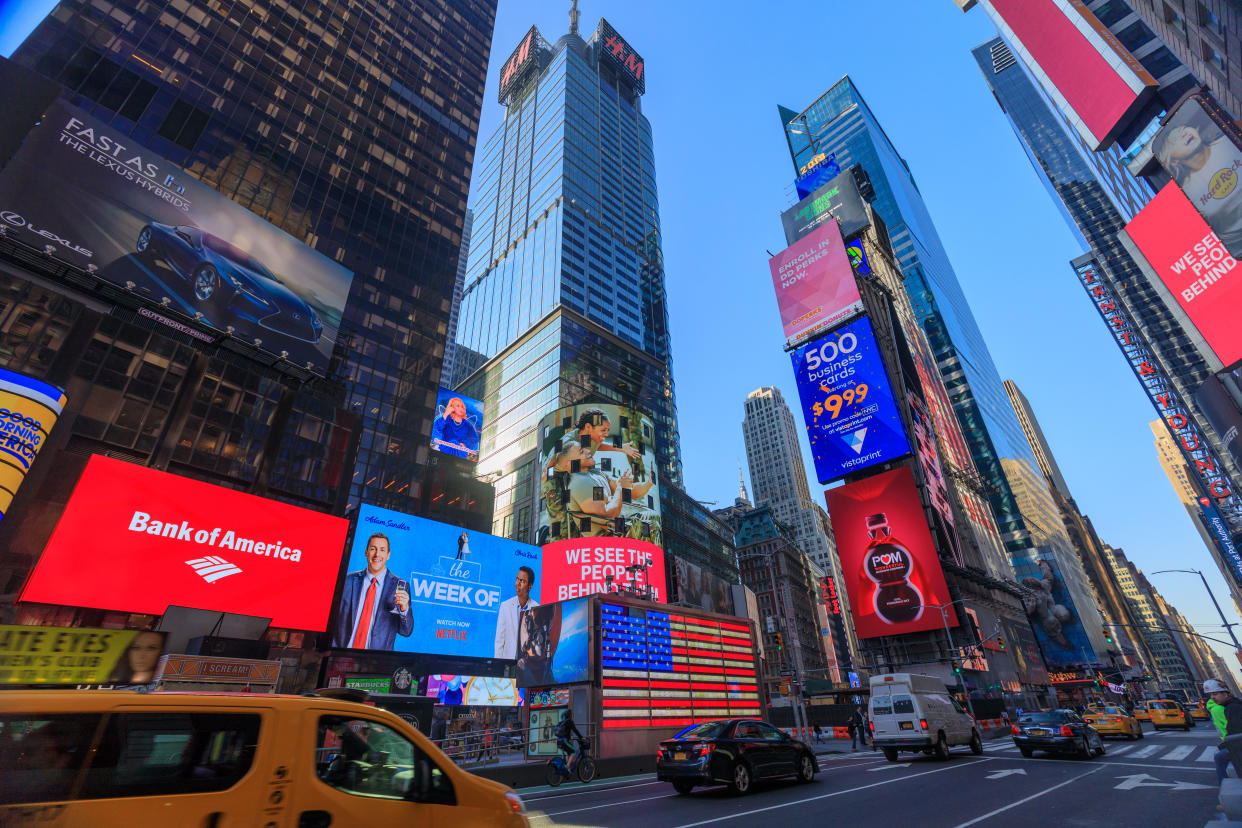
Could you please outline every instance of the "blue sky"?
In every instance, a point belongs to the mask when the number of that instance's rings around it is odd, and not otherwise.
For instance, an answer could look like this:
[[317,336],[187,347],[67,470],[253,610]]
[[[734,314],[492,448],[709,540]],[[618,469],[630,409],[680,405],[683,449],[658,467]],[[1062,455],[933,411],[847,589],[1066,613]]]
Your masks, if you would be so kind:
[[[686,490],[701,500],[729,504],[736,494],[737,465],[744,455],[740,424],[745,394],[762,385],[776,385],[792,404],[797,399],[764,253],[785,246],[779,220],[793,176],[776,111],[778,103],[800,110],[845,74],[850,74],[913,171],[1003,378],[1015,379],[1031,402],[1071,488],[1105,541],[1124,550],[1142,569],[1202,568],[1232,621],[1237,621],[1223,581],[1158,464],[1147,424],[1156,416],[1066,263],[1081,252],[1036,176],[971,58],[970,49],[996,34],[980,10],[964,15],[948,0],[818,4],[630,0],[612,3],[581,0],[581,31],[587,36],[604,15],[645,59],[648,76],[643,111],[653,123]],[[479,144],[504,117],[495,95],[499,66],[533,22],[551,42],[566,30],[568,2],[500,0]],[[1204,635],[1227,638],[1196,577],[1153,575],[1156,585]],[[0,55],[7,55],[54,2],[49,0],[0,0]],[[1236,673],[1232,647],[1216,646]]]
[[[982,11],[962,14],[950,0],[809,4],[775,0],[761,4],[581,0],[580,32],[588,37],[602,15],[643,55],[648,77],[642,109],[653,125],[686,490],[698,499],[730,504],[736,494],[737,464],[745,458],[740,424],[746,394],[763,385],[777,385],[797,413],[797,395],[782,336],[765,253],[785,247],[778,213],[787,206],[793,173],[777,116],[777,104],[801,110],[846,73],[851,76],[914,173],[1003,379],[1014,379],[1030,400],[1074,495],[1107,543],[1122,548],[1141,569],[1202,568],[1231,620],[1237,621],[1223,580],[1158,464],[1148,423],[1157,417],[1067,264],[1081,252],[970,57],[970,49],[996,34]],[[500,0],[479,145],[504,118],[495,96],[499,67],[533,22],[550,42],[568,30],[568,2]],[[1205,635],[1227,638],[1196,576],[1153,575],[1155,586]],[[1238,663],[1230,647],[1216,647],[1232,668]],[[804,436],[805,467],[813,469]]]

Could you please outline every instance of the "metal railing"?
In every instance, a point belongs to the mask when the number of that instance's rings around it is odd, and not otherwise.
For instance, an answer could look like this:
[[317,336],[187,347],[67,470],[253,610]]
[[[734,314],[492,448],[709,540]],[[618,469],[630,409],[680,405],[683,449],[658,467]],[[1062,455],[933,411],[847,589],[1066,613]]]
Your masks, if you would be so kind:
[[[505,757],[515,757],[517,761],[544,761],[556,755],[556,736],[545,737],[546,726],[540,725],[535,727],[464,731],[450,735],[432,742],[460,767],[478,767],[500,763]],[[578,729],[591,744],[586,754],[593,757],[598,743],[596,729],[592,723],[577,724]],[[527,748],[532,743],[547,748],[536,755],[528,756]]]

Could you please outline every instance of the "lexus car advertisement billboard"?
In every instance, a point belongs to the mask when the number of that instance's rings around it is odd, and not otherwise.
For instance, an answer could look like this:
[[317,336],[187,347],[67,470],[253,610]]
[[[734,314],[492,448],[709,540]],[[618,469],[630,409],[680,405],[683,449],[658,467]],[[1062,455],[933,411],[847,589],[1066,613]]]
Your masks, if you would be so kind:
[[578,548],[589,550],[594,538],[621,537],[661,546],[661,509],[655,450],[655,427],[650,417],[632,408],[603,404],[583,404],[559,409],[541,419],[538,429],[541,475],[537,539],[541,545],[583,538]]
[[[940,612],[929,607],[947,604],[951,600],[911,469],[903,466],[826,492],[827,505],[837,541],[843,576],[859,639],[944,628]],[[950,613],[947,618],[949,626],[957,626],[956,618]]]
[[1238,263],[1207,224],[1175,182],[1170,182],[1144,207],[1126,227],[1125,231],[1226,368],[1242,359],[1242,327],[1237,320],[1237,310],[1242,304],[1242,271],[1237,271]]
[[980,0],[1002,35],[1092,150],[1105,149],[1139,111],[1157,86],[1156,80],[1080,0]]
[[791,356],[818,482],[827,483],[851,473],[910,453],[910,448],[869,320],[862,317],[792,352]]
[[771,258],[769,264],[786,341],[786,347],[791,348],[861,312],[863,305],[849,256],[846,250],[837,221],[829,219],[814,231]]
[[[285,358],[294,365],[323,374],[331,355],[354,274],[119,132],[62,101],[56,101],[0,175],[0,222],[10,235],[41,249],[50,244],[54,256],[82,269],[96,268],[95,275],[152,302]],[[152,309],[144,315],[204,338],[206,334]]]
[[543,592],[539,547],[370,505],[362,504],[333,626],[332,647],[509,659],[516,659],[520,610],[537,607]]
[[313,631],[325,631],[349,522],[344,519],[97,455],[89,460],[50,539],[19,597],[19,601],[160,615],[171,605],[271,618],[274,627]]

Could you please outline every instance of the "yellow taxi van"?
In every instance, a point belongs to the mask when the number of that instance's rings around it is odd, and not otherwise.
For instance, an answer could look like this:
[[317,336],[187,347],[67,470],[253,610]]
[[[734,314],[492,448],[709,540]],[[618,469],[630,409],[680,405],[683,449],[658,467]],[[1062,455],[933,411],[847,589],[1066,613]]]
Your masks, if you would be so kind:
[[0,825],[48,828],[127,826],[261,826],[265,828],[320,828],[361,825],[465,826],[470,825],[528,826],[523,801],[507,786],[464,772],[412,726],[392,713],[348,699],[343,693],[284,696],[245,694],[143,694],[125,691],[4,691],[0,717]]

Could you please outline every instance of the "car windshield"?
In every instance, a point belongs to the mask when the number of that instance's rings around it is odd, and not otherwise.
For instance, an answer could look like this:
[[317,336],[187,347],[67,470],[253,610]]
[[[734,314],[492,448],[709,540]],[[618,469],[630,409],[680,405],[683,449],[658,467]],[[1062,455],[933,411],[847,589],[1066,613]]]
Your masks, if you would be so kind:
[[1103,708],[1103,713],[1111,715],[1123,715],[1123,711],[1116,707],[1112,706],[1107,707]]
[[1173,710],[1177,709],[1176,703],[1169,701],[1152,701],[1154,702],[1149,702],[1148,707],[1152,709],[1162,709]]
[[1024,714],[1019,720],[1019,724],[1047,725],[1048,724],[1062,724],[1066,719],[1065,714],[1058,712],[1037,712],[1039,713]]
[[248,254],[231,244],[208,233],[202,233],[203,245],[242,266],[268,278],[275,280],[274,276],[259,262]]
[[709,738],[715,738],[720,735],[726,723],[717,721],[698,724],[687,728],[676,734],[675,738],[679,739],[696,738],[708,739]]

